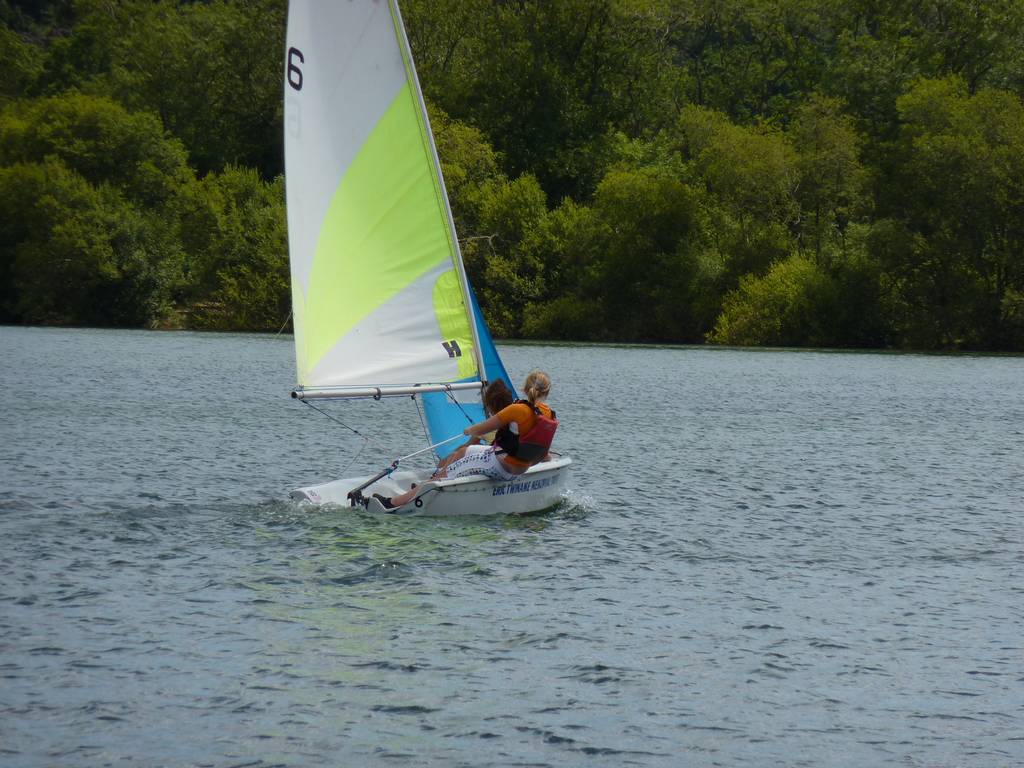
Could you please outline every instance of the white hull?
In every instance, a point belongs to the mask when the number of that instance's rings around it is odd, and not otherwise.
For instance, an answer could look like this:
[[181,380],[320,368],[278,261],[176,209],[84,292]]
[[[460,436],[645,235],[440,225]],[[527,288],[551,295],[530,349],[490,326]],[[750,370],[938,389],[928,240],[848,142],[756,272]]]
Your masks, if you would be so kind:
[[[536,512],[552,507],[562,499],[572,461],[567,457],[559,457],[531,468],[512,482],[495,481],[481,476],[471,476],[447,480],[422,482],[424,475],[411,472],[397,472],[374,483],[361,492],[368,501],[368,511],[408,515],[450,516],[471,515],[503,515]],[[325,484],[296,489],[291,492],[291,499],[319,505],[353,506],[347,493],[368,480],[369,476],[336,480]],[[407,490],[413,482],[419,483],[416,497],[401,508],[385,509],[371,494],[394,496]]]

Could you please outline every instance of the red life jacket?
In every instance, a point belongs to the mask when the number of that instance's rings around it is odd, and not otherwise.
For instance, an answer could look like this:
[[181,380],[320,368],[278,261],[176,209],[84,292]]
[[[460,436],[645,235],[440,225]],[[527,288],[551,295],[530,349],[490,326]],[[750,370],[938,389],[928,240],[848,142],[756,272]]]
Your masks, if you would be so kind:
[[517,400],[516,403],[525,404],[532,408],[536,416],[534,426],[524,435],[518,435],[512,432],[508,425],[497,431],[495,442],[501,449],[509,455],[529,464],[537,463],[548,453],[558,426],[558,421],[553,409],[550,417],[543,414],[538,407],[532,405],[526,400]]

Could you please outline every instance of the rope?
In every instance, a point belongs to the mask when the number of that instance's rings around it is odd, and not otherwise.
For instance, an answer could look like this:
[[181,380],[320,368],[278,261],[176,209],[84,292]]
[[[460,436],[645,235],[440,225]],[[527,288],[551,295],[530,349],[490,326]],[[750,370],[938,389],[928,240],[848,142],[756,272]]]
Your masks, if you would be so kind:
[[345,476],[350,468],[364,451],[369,441],[364,439],[363,444],[346,466],[338,473],[342,476]]
[[[429,439],[430,435],[429,428],[426,422],[423,408],[416,395],[412,395],[412,399],[416,406],[416,410],[420,420],[424,435]],[[471,417],[466,412],[459,401],[455,398],[454,393],[449,386],[445,391],[449,399],[455,404],[466,419],[469,424],[475,423]],[[435,453],[435,462],[440,459]]]
[[312,408],[321,414],[357,435],[366,441],[370,441],[370,438],[364,435],[354,428],[346,424],[325,411],[317,407],[310,401],[303,399],[299,401]]
[[413,401],[421,423],[421,427],[423,430],[424,435],[429,441],[429,429],[426,423],[423,409],[417,397],[414,394],[411,398]]
[[345,467],[338,473],[343,476],[361,455],[371,441],[370,438],[364,435],[354,428],[346,424],[323,410],[318,408],[308,401],[302,400],[304,404],[309,406],[319,413],[349,430],[363,440],[362,445]]
[[[302,398],[301,402],[331,420],[353,433],[364,441],[362,446],[342,472],[346,472],[371,442],[386,453],[391,453],[383,445],[337,418],[316,406],[309,401]],[[428,451],[432,451],[445,444],[466,436],[460,433],[394,460],[387,474],[389,475],[396,470],[400,462]],[[446,391],[448,396],[456,405],[470,424],[474,423],[472,419],[466,412],[455,398],[450,386]],[[419,404],[415,395],[411,397],[416,404],[416,408],[425,434],[429,437],[429,431]]]
[[292,311],[290,308],[288,315],[286,319],[279,330],[275,336],[280,336],[284,330],[290,320],[292,316]]
[[472,419],[466,412],[462,407],[462,406],[455,397],[453,391],[449,388],[445,391],[450,400],[457,406],[460,411],[470,424],[474,423]]
[[396,467],[403,460],[408,459],[425,452],[435,449],[440,446],[458,439],[462,439],[466,436],[460,433],[438,442],[419,450],[398,458],[394,462],[393,466]]
[[[391,452],[378,442],[363,434],[358,430],[350,426],[306,400],[300,400],[304,404],[353,433],[364,441],[363,445],[350,462],[349,467],[359,456],[371,441],[377,447],[387,453]],[[426,452],[431,451],[444,444],[465,437],[460,433],[394,460],[388,475],[397,468],[400,462]]]

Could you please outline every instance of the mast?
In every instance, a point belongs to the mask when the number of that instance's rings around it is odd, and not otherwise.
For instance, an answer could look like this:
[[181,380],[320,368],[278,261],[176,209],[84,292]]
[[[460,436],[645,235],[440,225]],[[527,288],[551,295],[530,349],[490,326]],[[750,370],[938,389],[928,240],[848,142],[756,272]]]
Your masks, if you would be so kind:
[[402,54],[414,86],[434,165],[436,178],[447,219],[450,238],[455,257],[454,262],[459,279],[466,311],[469,316],[476,363],[480,380],[485,382],[486,374],[480,336],[471,298],[468,278],[464,267],[461,251],[433,134],[406,32],[397,0],[389,0],[396,31],[401,44]]

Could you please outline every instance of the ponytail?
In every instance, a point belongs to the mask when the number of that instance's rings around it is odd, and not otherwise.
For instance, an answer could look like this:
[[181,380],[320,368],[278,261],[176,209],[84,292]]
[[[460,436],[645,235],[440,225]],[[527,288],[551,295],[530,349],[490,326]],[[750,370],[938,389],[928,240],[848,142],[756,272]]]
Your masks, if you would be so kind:
[[538,370],[534,370],[526,378],[523,388],[524,393],[529,401],[532,403],[538,399],[546,396],[549,392],[551,384],[550,379],[546,373]]

